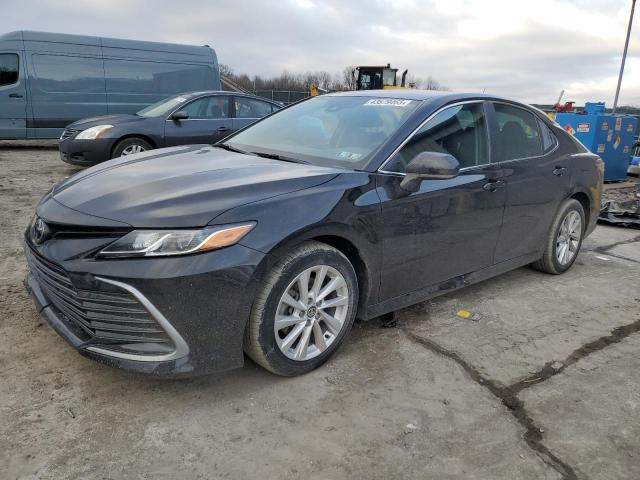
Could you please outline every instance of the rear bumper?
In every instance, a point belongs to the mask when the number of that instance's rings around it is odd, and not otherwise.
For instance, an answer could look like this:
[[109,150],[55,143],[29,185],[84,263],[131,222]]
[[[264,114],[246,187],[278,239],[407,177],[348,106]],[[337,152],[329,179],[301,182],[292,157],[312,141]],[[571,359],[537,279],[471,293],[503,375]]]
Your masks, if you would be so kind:
[[[108,345],[100,345],[79,336],[74,330],[72,323],[48,296],[32,271],[28,273],[24,283],[41,315],[52,328],[82,355],[104,364],[129,371],[161,377],[177,377],[192,376],[240,367],[243,363],[243,333],[250,311],[256,281],[255,274],[264,254],[237,245],[222,250],[184,258],[185,262],[172,262],[168,265],[158,258],[148,262],[129,264],[129,268],[136,278],[99,274],[95,270],[96,265],[107,274],[126,271],[128,260],[90,262],[93,272],[75,273],[69,272],[69,276],[79,288],[86,288],[85,282],[95,285],[96,281],[116,282],[120,288],[128,287],[144,298],[146,308],[156,317],[161,316],[168,324],[160,326],[174,339],[175,353],[168,359],[142,358],[108,350]],[[207,272],[189,275],[195,257],[198,263],[206,265]],[[175,272],[174,276],[162,278],[162,271]]]
[[62,161],[73,165],[88,166],[94,165],[110,159],[111,153],[115,139],[103,138],[92,140],[78,140],[74,138],[68,138],[59,142],[60,157]]

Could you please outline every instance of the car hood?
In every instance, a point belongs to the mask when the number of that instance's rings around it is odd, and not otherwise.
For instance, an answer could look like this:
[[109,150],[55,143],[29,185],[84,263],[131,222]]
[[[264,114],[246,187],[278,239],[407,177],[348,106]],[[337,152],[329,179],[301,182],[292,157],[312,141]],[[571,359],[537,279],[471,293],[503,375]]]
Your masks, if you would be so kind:
[[99,164],[70,177],[56,186],[51,193],[51,198],[64,206],[91,216],[128,224],[137,228],[175,228],[204,226],[229,209],[271,197],[317,186],[330,180],[339,174],[342,170],[274,160],[232,152],[206,145],[166,148],[123,157]]
[[67,128],[82,130],[95,126],[108,124],[109,125],[118,126],[122,124],[144,122],[147,118],[132,114],[117,114],[115,115],[109,115],[87,118],[79,120],[67,126]]

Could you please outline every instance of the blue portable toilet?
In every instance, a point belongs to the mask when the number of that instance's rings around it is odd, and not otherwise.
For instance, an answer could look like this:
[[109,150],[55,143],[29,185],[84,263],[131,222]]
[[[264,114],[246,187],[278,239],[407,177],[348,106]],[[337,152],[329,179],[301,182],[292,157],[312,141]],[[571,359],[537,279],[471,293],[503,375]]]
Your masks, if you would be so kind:
[[605,113],[605,102],[586,102],[583,113],[557,113],[555,117],[556,122],[568,132],[573,135],[587,148],[601,157],[605,164],[604,181],[610,181],[625,180],[631,157],[634,138],[638,125],[638,121],[635,117],[628,115],[614,115]]

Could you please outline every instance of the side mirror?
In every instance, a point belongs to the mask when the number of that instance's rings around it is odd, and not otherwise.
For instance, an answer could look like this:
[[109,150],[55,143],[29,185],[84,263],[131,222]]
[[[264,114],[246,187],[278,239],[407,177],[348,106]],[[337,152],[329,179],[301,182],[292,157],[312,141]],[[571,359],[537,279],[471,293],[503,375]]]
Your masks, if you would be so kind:
[[422,181],[428,179],[448,179],[456,177],[459,173],[460,165],[456,158],[449,154],[433,152],[421,152],[412,159],[407,166],[406,170],[406,174],[400,185],[402,189],[411,192],[417,191]]
[[176,121],[185,120],[189,118],[189,114],[186,111],[180,110],[171,114],[170,119],[174,121]]

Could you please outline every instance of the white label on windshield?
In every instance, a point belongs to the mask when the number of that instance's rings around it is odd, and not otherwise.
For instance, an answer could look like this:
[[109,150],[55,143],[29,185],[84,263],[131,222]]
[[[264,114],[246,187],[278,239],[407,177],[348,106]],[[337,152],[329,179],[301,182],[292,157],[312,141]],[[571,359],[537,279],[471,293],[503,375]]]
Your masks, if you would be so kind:
[[389,106],[404,107],[408,106],[411,102],[411,100],[394,99],[386,98],[378,98],[374,99],[370,99],[363,105],[384,106]]
[[176,97],[175,100],[176,102],[181,103],[185,102],[186,100],[186,98],[182,97]]

